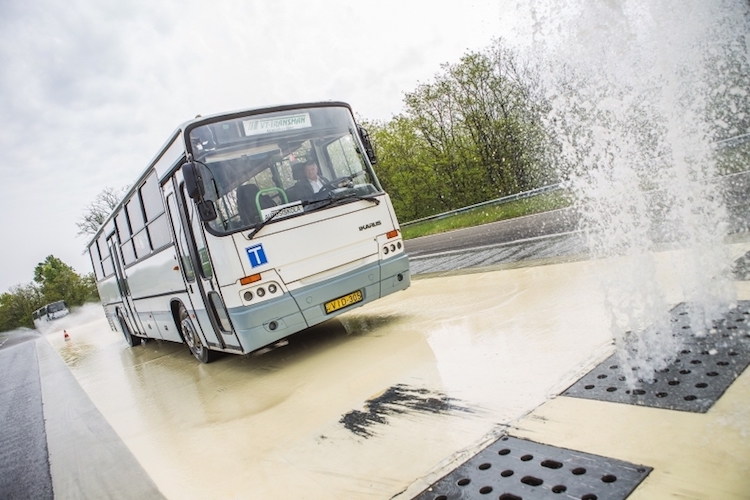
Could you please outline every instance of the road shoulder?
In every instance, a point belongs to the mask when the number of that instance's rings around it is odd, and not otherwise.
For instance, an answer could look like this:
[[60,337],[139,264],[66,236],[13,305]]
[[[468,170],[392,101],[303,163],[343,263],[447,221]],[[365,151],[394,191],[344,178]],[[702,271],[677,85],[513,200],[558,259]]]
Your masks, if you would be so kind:
[[164,497],[133,455],[91,401],[75,379],[68,368],[46,339],[42,336],[36,342],[47,435],[51,476],[56,498],[124,498],[159,499]]

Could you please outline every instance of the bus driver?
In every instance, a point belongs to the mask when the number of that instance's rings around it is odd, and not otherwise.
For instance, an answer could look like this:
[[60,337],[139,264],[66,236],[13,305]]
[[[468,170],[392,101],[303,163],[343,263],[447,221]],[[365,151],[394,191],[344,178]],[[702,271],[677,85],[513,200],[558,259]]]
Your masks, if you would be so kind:
[[303,177],[297,181],[294,187],[294,191],[299,199],[308,199],[312,198],[314,194],[318,193],[329,181],[323,177],[318,175],[318,167],[316,163],[312,158],[308,158],[302,165],[303,169]]

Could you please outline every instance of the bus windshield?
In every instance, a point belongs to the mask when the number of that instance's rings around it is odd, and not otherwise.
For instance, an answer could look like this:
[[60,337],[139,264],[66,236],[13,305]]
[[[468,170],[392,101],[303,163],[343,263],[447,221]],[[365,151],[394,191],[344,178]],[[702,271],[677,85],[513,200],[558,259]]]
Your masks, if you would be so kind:
[[47,307],[47,311],[48,313],[52,313],[62,311],[67,309],[66,305],[64,301],[58,301],[45,306]]
[[214,202],[218,217],[207,225],[213,233],[221,235],[255,227],[265,221],[274,221],[333,205],[324,201],[366,198],[382,192],[360,147],[355,124],[348,108],[340,106],[306,108],[246,116],[199,126],[190,130],[190,149],[203,178],[206,199]]

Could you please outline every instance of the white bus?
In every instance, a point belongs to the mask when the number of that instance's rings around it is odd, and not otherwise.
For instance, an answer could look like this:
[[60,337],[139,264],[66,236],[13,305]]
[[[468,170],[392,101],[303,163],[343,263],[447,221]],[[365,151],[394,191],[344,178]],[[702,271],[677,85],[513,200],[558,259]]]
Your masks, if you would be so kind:
[[284,340],[288,336],[411,285],[409,266],[392,203],[377,181],[372,165],[377,161],[366,131],[356,124],[349,105],[338,101],[279,106],[197,118],[179,126],[90,242],[89,250],[103,306],[112,329],[121,332],[131,346],[139,345],[144,337],[185,343],[200,362],[209,362],[220,352],[244,354]]
[[64,300],[60,300],[46,305],[33,312],[32,315],[33,321],[36,328],[41,328],[44,322],[46,322],[63,317],[70,313]]

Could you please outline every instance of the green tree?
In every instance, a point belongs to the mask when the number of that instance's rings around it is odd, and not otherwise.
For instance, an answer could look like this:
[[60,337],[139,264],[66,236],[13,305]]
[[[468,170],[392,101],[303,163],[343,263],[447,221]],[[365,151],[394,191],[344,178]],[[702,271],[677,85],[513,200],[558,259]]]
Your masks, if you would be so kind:
[[378,175],[394,201],[394,207],[401,218],[409,220],[541,186],[556,181],[553,147],[555,143],[546,131],[544,119],[549,107],[541,93],[534,91],[538,84],[534,72],[520,64],[516,55],[498,41],[485,51],[468,53],[456,64],[444,64],[433,81],[419,85],[414,91],[405,93],[405,112],[386,123],[368,124],[379,155]]
[[33,327],[32,313],[45,303],[41,291],[32,283],[25,285],[18,285],[11,287],[9,291],[0,295],[0,331],[6,331],[21,327]]
[[17,285],[10,288],[8,292],[0,294],[0,331],[5,331],[21,327],[33,327],[32,313],[44,305],[59,300],[63,300],[71,307],[79,306],[88,301],[95,301],[99,299],[98,293],[93,273],[82,275],[77,274],[72,267],[51,255],[34,268],[34,282],[23,285]]
[[34,281],[38,283],[42,294],[46,302],[52,302],[64,299],[69,306],[78,306],[95,297],[95,284],[91,275],[81,276],[76,273],[73,268],[51,254],[44,261],[36,266],[34,272]]
[[386,123],[364,122],[377,148],[378,160],[376,172],[381,183],[391,197],[396,212],[401,220],[413,220],[425,214],[436,213],[448,209],[449,205],[440,191],[444,186],[433,166],[432,158],[428,151],[428,146],[412,120],[400,114]]

